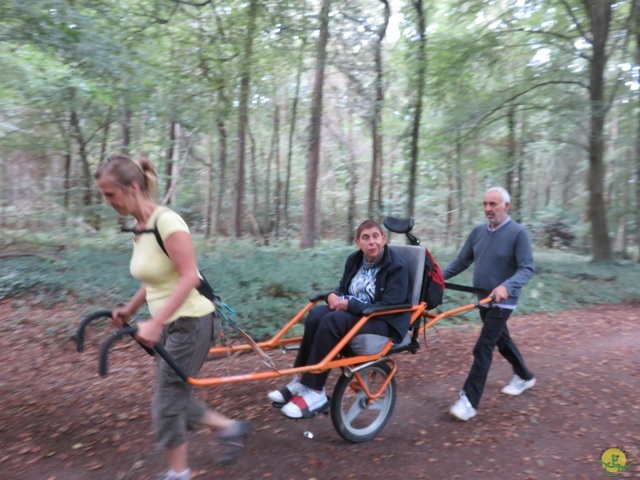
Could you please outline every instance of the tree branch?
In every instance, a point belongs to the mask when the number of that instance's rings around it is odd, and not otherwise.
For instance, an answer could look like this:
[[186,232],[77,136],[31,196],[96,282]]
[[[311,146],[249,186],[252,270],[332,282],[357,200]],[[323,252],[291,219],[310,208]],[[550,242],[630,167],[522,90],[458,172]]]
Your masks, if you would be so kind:
[[475,126],[471,128],[465,137],[476,132],[484,122],[485,120],[504,108],[505,105],[512,102],[518,98],[531,92],[537,89],[551,85],[578,85],[588,90],[590,88],[581,82],[577,81],[561,80],[554,80],[552,81],[544,82],[534,85],[531,87],[515,94],[508,98],[498,106],[492,109],[481,117],[478,121]]

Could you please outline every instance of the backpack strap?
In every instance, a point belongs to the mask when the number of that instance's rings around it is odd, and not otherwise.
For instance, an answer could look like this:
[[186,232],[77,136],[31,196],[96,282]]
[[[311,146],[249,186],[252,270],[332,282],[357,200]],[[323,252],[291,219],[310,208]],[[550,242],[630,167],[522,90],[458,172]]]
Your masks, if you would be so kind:
[[[199,268],[198,267],[198,272],[201,278],[199,285],[196,288],[199,293],[214,303],[218,307],[223,306],[220,297],[214,292],[213,288]],[[159,246],[168,258],[170,257],[166,249],[157,225],[158,219],[162,214],[162,212],[160,212],[155,219],[153,229],[146,229],[128,228],[122,227],[120,232],[130,232],[136,235],[149,233],[153,233]]]
[[[196,289],[200,294],[211,301],[214,305],[218,314],[223,317],[232,328],[247,339],[252,349],[260,353],[262,357],[269,360],[269,363],[265,362],[268,366],[274,368],[273,363],[257,344],[252,340],[250,336],[239,327],[235,319],[236,315],[235,310],[222,301],[221,297],[217,294],[200,269],[198,267],[198,272],[200,276],[201,280]],[[153,233],[159,246],[170,259],[170,257],[166,249],[161,235],[157,226],[157,219],[156,217],[153,229],[142,229],[121,227],[121,232],[129,232],[137,235],[149,233]],[[224,333],[221,333],[224,343]]]

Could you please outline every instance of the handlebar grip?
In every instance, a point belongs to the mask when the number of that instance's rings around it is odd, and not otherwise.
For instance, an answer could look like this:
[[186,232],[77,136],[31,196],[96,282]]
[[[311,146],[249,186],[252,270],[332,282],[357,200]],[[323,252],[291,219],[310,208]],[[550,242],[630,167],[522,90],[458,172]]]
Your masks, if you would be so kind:
[[[103,317],[112,318],[112,311],[108,310],[102,310],[91,314],[86,317],[82,320],[80,325],[77,330],[75,335],[77,352],[82,353],[84,350],[84,333],[89,323],[94,320],[98,318]],[[136,341],[151,357],[155,354],[154,350],[136,340]],[[124,329],[131,326],[126,322],[124,322]]]
[[82,353],[84,350],[84,333],[88,324],[94,320],[98,318],[103,317],[111,318],[113,312],[109,310],[102,310],[93,313],[85,317],[81,322],[77,330],[75,335],[77,352]]
[[327,293],[320,293],[312,295],[309,299],[309,301],[314,302],[324,300],[328,297],[331,292]]
[[[132,333],[132,336],[136,342],[140,345],[140,347],[144,349],[148,355],[153,356],[154,356],[155,352],[153,348],[151,348],[137,340]],[[132,327],[126,322],[124,322],[124,328],[135,328],[137,332],[137,327]]]
[[[106,378],[108,371],[108,354],[112,344],[121,337],[125,335],[130,335],[133,337],[137,332],[138,328],[129,326],[119,330],[105,341],[101,347],[100,352],[99,375]],[[162,345],[157,344],[154,349],[146,348],[153,352],[157,352],[160,357],[167,362],[172,369],[186,382],[190,376],[180,367]]]
[[105,377],[107,376],[108,368],[108,356],[109,350],[112,344],[121,337],[125,335],[129,335],[133,336],[137,332],[138,328],[129,326],[119,330],[106,340],[102,345],[100,351],[100,355],[99,372],[100,376]]

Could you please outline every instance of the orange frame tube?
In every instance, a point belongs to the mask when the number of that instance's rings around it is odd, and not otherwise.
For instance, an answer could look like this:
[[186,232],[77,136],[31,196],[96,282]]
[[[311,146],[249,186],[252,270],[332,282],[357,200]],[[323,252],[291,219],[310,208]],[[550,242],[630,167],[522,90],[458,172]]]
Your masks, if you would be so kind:
[[[336,358],[343,349],[370,318],[383,315],[411,312],[411,325],[420,317],[429,318],[419,331],[421,333],[441,320],[473,309],[480,306],[491,302],[492,298],[488,297],[478,302],[466,305],[443,312],[437,315],[426,312],[427,304],[423,302],[409,308],[401,308],[379,312],[362,317],[340,342],[318,364],[283,369],[237,375],[202,378],[187,377],[187,382],[195,386],[211,386],[257,380],[278,378],[283,376],[303,373],[307,372],[318,373],[335,368],[350,367],[384,358],[392,347],[392,343],[390,339],[380,352],[370,355],[360,355],[349,357]],[[288,323],[269,340],[257,343],[265,352],[300,342],[301,337],[284,338],[293,326],[300,322],[307,312],[314,306],[317,301],[309,301]],[[353,374],[369,398],[370,403],[379,396],[395,373],[398,367],[393,361],[391,373],[381,391],[374,393],[369,392],[357,371]],[[251,350],[251,346],[247,343],[228,347],[214,347],[210,349],[210,354],[218,354],[239,352]]]
[[369,405],[372,405],[377,398],[380,397],[385,390],[387,386],[391,381],[395,374],[397,370],[397,363],[393,359],[389,358],[387,361],[387,363],[391,364],[391,370],[389,374],[377,392],[374,393],[370,392],[359,371],[354,373],[354,377],[356,378],[359,385],[367,396]]

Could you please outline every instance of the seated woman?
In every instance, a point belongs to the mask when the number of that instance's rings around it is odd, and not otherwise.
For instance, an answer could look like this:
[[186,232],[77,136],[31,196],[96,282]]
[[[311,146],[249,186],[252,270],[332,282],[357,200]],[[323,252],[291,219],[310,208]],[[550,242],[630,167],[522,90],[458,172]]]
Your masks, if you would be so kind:
[[[358,227],[355,242],[359,250],[353,253],[347,258],[343,275],[338,288],[326,297],[327,305],[316,306],[310,310],[305,323],[305,329],[294,367],[317,364],[328,354],[361,318],[366,308],[405,304],[410,303],[409,270],[404,260],[393,253],[386,245],[387,238],[379,224],[372,220],[367,220]],[[301,378],[296,377],[282,389],[270,392],[267,398],[276,403],[286,403],[281,410],[289,418],[306,418],[325,408],[328,402],[324,387],[330,370],[319,373],[303,373]],[[373,317],[357,332],[387,336],[397,343],[401,342],[410,325],[410,313]]]

